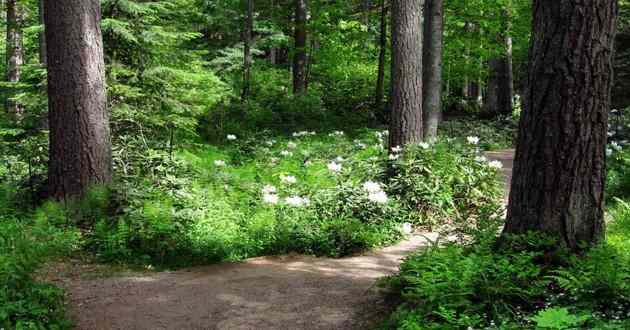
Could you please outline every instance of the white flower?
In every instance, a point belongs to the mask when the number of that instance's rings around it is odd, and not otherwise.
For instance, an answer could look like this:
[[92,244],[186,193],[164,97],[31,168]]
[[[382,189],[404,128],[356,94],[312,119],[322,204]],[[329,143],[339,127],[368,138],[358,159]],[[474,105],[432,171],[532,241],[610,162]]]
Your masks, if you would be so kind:
[[391,150],[394,153],[399,153],[403,150],[402,147],[398,146],[394,146],[396,147],[392,147]]
[[274,140],[269,140],[265,142],[266,145],[270,147],[274,145],[276,141]]
[[329,170],[336,173],[341,172],[342,168],[342,165],[335,162],[332,162],[327,165],[327,166]]
[[370,157],[368,160],[374,162],[379,160],[379,158],[375,156]]
[[484,163],[488,161],[488,159],[484,156],[477,156],[476,158],[475,156],[475,161],[480,163]]
[[363,143],[360,142],[356,144],[356,147],[359,149],[363,150],[367,148],[367,145]]
[[374,193],[382,191],[382,189],[380,183],[371,181],[368,181],[363,184],[363,189],[369,193]]
[[430,144],[425,142],[421,142],[420,144],[419,142],[419,145],[421,148],[426,150],[430,148]]
[[403,223],[401,227],[403,233],[408,235],[412,233],[413,229],[412,225],[409,223]]
[[384,137],[385,136],[389,136],[389,132],[390,131],[386,130],[384,131],[383,132]]
[[389,160],[397,160],[399,157],[399,155],[391,154],[389,156]]
[[613,152],[613,150],[609,148],[606,148],[606,155],[608,156],[612,156]]
[[293,153],[289,151],[285,150],[284,150],[280,152],[281,155],[285,157],[288,157],[293,155]]
[[308,134],[313,136],[317,134],[315,131],[311,131],[312,132],[308,132],[310,133]]
[[284,182],[290,184],[295,184],[297,181],[297,179],[293,176],[290,175],[286,176],[282,175],[280,178],[282,182]]
[[614,132],[609,131],[608,133],[607,131],[607,136],[610,137],[614,136]]
[[274,194],[264,194],[263,197],[263,201],[266,203],[276,205],[274,204],[278,204],[279,200],[279,199],[278,195]]
[[233,141],[237,139],[237,136],[232,134],[228,134],[227,137],[228,140]]
[[343,162],[345,161],[343,157],[339,156],[335,158],[335,161],[339,163]]
[[613,141],[612,143],[611,141],[611,145],[610,143],[612,149],[616,151],[620,151],[622,150],[622,146],[620,145],[615,141]]
[[388,198],[387,194],[383,191],[377,191],[379,192],[369,193],[368,198],[371,201],[376,203],[383,204],[388,202]]
[[277,192],[277,190],[275,186],[271,185],[265,185],[262,190],[263,194],[273,194]]
[[474,136],[468,136],[467,139],[467,141],[469,144],[476,145],[479,143],[480,139],[478,137]]
[[289,205],[294,207],[298,207],[306,205],[310,202],[309,201],[308,199],[297,196],[286,197],[285,202]]
[[287,144],[287,148],[291,149],[295,149],[297,148],[297,144],[293,142],[290,142]]
[[503,168],[503,166],[502,162],[495,160],[488,163],[488,166],[495,169],[499,169]]
[[331,133],[328,135],[332,137],[337,136],[343,136],[344,134],[344,132],[342,131],[335,131]]
[[222,160],[215,160],[214,163],[214,165],[218,167],[222,167],[226,166],[226,162]]

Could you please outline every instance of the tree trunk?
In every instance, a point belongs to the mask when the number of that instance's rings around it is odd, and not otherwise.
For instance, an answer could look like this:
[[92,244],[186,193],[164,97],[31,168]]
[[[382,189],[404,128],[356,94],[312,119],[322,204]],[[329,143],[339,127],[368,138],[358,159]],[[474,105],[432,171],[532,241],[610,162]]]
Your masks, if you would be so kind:
[[595,243],[604,236],[604,220],[605,150],[612,75],[612,59],[617,9],[617,0],[552,1],[535,0],[532,39],[529,63],[527,88],[521,122],[507,220],[503,234],[519,234],[531,231],[541,231],[557,237],[562,243],[574,251],[579,249],[580,242]]
[[[22,31],[23,19],[23,9],[17,0],[6,0],[6,7],[7,26],[6,43],[7,69],[6,78],[7,82],[14,84],[19,83],[21,78],[21,66],[23,65],[24,55]],[[12,89],[9,95],[9,98],[6,105],[7,111],[11,117],[18,121],[23,117],[23,106],[13,99],[15,96],[15,89]]]
[[241,98],[241,102],[246,102],[250,93],[251,77],[252,56],[251,51],[251,46],[253,30],[253,14],[254,0],[246,0],[247,7],[246,12],[246,17],[244,33],[244,63],[243,84],[243,88]]
[[42,27],[42,31],[39,34],[39,55],[40,63],[43,67],[47,67],[46,45],[45,30],[45,13],[44,8],[45,4],[45,0],[39,0],[39,22]]
[[294,38],[295,46],[293,64],[293,90],[294,94],[300,94],[306,92],[306,70],[307,54],[306,50],[307,42],[307,32],[306,28],[307,14],[307,5],[306,0],[295,0],[295,21]]
[[424,128],[424,137],[428,140],[435,140],[437,137],[437,131],[441,115],[442,99],[442,60],[443,20],[443,0],[425,0],[424,46],[423,47],[423,110],[424,116],[423,120]]
[[382,111],[384,107],[385,79],[385,66],[387,46],[387,16],[388,10],[385,0],[381,0],[381,13],[380,30],[379,53],[377,80],[375,98],[375,107],[377,111]]
[[422,23],[423,1],[409,0],[392,0],[392,85],[391,89],[392,99],[392,112],[390,126],[390,147],[402,146],[422,141],[423,137],[422,112],[422,46],[423,34]]
[[506,52],[505,60],[504,93],[501,94],[500,101],[502,105],[502,114],[506,115],[508,116],[512,114],[514,102],[514,93],[515,95],[514,86],[513,57],[513,47],[512,38],[510,35],[506,35],[504,39],[505,40]]
[[83,194],[92,184],[106,184],[112,181],[112,172],[109,116],[106,105],[104,56],[100,23],[101,19],[100,0],[58,0],[45,2],[48,63],[49,118],[50,130],[49,192],[56,200]]

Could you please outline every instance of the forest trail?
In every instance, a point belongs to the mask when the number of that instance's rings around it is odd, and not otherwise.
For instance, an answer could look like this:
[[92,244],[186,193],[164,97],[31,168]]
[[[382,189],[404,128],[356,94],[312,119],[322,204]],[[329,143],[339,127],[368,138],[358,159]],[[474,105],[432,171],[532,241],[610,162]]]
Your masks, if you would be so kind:
[[[175,329],[364,329],[370,327],[368,315],[374,315],[383,308],[382,299],[375,286],[376,280],[396,272],[401,261],[405,256],[437,237],[435,233],[423,235],[417,234],[394,246],[357,256],[340,259],[321,258],[297,255],[253,258],[239,263],[227,263],[174,271],[95,280],[78,280],[61,284],[67,289],[70,313],[77,329]],[[487,153],[489,159],[503,161],[506,183],[511,178],[513,150]]]

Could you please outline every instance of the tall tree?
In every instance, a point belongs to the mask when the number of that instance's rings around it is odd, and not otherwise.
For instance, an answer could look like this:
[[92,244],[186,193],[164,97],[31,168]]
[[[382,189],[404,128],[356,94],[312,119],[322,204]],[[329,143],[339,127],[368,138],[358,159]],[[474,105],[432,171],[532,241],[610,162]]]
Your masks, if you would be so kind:
[[484,112],[490,115],[511,115],[513,108],[514,89],[513,74],[513,52],[512,39],[510,29],[510,17],[508,13],[509,8],[504,11],[505,22],[503,32],[499,37],[503,46],[503,54],[497,58],[493,58],[488,61],[489,74],[488,76],[486,101],[484,104]]
[[401,146],[422,141],[423,137],[422,110],[422,64],[423,16],[423,1],[409,0],[392,0],[391,6],[392,14],[392,67],[391,98],[390,147]]
[[579,249],[580,242],[592,243],[601,239],[604,234],[603,210],[605,175],[605,150],[612,75],[612,59],[617,11],[617,0],[556,1],[534,0],[533,30],[528,71],[527,89],[519,132],[513,180],[506,225],[503,233],[524,233],[531,230],[545,232],[555,236],[568,247],[574,250]]
[[243,80],[242,101],[245,102],[249,96],[251,80],[251,75],[252,57],[251,48],[253,29],[253,22],[254,0],[246,0],[246,14],[244,34],[244,75]]
[[443,42],[443,0],[425,0],[425,10],[423,57],[423,110],[424,116],[423,120],[424,128],[424,135],[425,139],[432,140],[436,139],[438,126],[441,117],[442,97],[442,64]]
[[377,80],[375,98],[375,106],[378,111],[382,111],[384,107],[385,79],[385,66],[387,47],[387,20],[388,8],[385,0],[381,0],[380,6],[381,6],[380,30],[379,45],[379,56],[378,65]]
[[39,22],[42,26],[42,30],[39,34],[39,54],[40,64],[45,67],[47,64],[46,46],[45,29],[45,7],[44,9],[45,4],[45,0],[39,0]]
[[60,199],[83,194],[91,184],[106,184],[111,181],[112,173],[109,115],[106,106],[104,57],[101,30],[101,13],[99,0],[58,0],[45,2],[45,14],[48,65],[49,122],[50,128],[49,173],[49,192],[53,198]]
[[[6,80],[10,83],[16,84],[20,82],[21,77],[21,73],[24,57],[22,27],[24,19],[24,14],[22,6],[18,0],[6,0],[6,18],[7,22],[6,37],[6,55],[7,61]],[[10,93],[9,98],[6,105],[7,111],[14,119],[19,120],[23,114],[23,106],[18,102],[12,99],[16,93]]]
[[294,44],[293,71],[293,90],[294,94],[304,93],[306,91],[307,61],[307,29],[306,25],[307,21],[307,0],[295,0]]

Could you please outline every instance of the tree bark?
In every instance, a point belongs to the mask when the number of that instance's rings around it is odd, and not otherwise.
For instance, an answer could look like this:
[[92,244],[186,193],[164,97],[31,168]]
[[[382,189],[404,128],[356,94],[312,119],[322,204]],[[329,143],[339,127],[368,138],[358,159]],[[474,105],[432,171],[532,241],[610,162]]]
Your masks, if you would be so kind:
[[[6,0],[6,17],[7,21],[6,42],[7,69],[6,78],[7,82],[14,84],[19,83],[21,78],[21,68],[23,64],[24,58],[22,27],[24,18],[23,9],[17,0]],[[9,116],[18,121],[23,117],[23,106],[18,102],[13,99],[15,96],[15,88],[9,94],[6,106]]]
[[423,140],[422,109],[422,59],[423,21],[422,12],[424,1],[408,0],[392,0],[392,77],[391,96],[392,110],[390,126],[390,147],[402,146],[419,142]]
[[49,192],[52,197],[59,200],[83,194],[91,185],[111,183],[112,173],[109,115],[106,108],[105,73],[102,37],[100,24],[101,20],[100,0],[58,0],[45,2],[48,64],[49,119],[50,129]]
[[443,38],[443,0],[425,0],[424,44],[423,49],[423,110],[424,138],[428,140],[435,140],[437,137],[437,131],[441,115],[442,99],[442,54],[443,50],[442,46]]
[[293,90],[294,94],[300,94],[306,91],[306,74],[307,51],[306,52],[307,44],[307,32],[306,28],[307,14],[307,4],[306,0],[295,0],[295,19],[294,40],[295,46],[293,64]]
[[375,98],[375,107],[378,111],[382,111],[384,107],[385,79],[385,66],[387,46],[387,16],[388,10],[385,0],[381,0],[381,9],[380,30],[379,51],[379,55],[378,68],[376,89]]
[[250,92],[251,76],[252,56],[251,51],[251,46],[253,30],[253,22],[254,0],[246,0],[247,7],[246,12],[246,16],[244,34],[244,63],[243,84],[243,88],[241,98],[241,102],[246,102],[248,98]]
[[39,55],[40,63],[43,67],[47,67],[46,43],[45,32],[45,12],[44,8],[45,4],[45,0],[39,0],[39,22],[42,26],[42,30],[39,34]]
[[612,76],[612,59],[617,10],[617,0],[552,1],[544,0],[534,0],[534,15],[528,74],[527,91],[520,125],[513,180],[506,224],[503,234],[519,234],[531,231],[541,231],[557,237],[563,244],[574,251],[579,250],[580,242],[591,243],[599,241],[604,236],[604,219],[605,151]]

